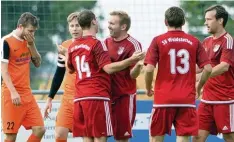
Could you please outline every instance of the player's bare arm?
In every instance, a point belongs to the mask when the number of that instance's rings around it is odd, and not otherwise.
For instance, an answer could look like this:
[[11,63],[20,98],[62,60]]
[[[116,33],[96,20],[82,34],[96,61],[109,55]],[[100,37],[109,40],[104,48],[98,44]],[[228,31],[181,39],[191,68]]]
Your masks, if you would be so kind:
[[205,65],[203,71],[199,82],[198,83],[196,88],[197,92],[197,99],[200,95],[200,93],[203,86],[210,76],[212,71],[212,68],[210,64],[206,64],[208,65]]
[[36,46],[34,40],[35,42],[35,39],[33,35],[29,33],[30,34],[26,34],[24,38],[27,40],[28,44],[29,45],[27,45],[30,51],[32,57],[31,58],[33,63],[35,67],[39,67],[41,64],[41,56],[37,50]]
[[221,62],[221,63],[214,67],[213,66],[212,72],[210,76],[210,77],[214,77],[222,74],[226,72],[227,71],[228,71],[230,65],[229,64],[225,62]]
[[150,64],[147,64],[146,68],[145,69],[145,81],[146,89],[146,93],[148,96],[152,96],[153,94],[152,88],[152,84],[154,73],[154,66]]
[[2,77],[7,86],[11,93],[11,95],[12,103],[17,106],[21,105],[21,101],[20,96],[16,90],[13,84],[10,76],[8,70],[8,63],[2,62],[1,63],[1,67]]
[[103,69],[106,73],[111,74],[122,70],[139,61],[140,60],[141,60],[145,57],[145,53],[143,52],[136,51],[138,52],[134,52],[134,54],[130,57],[124,60],[117,62],[112,63],[104,66]]
[[132,79],[136,79],[139,75],[143,67],[143,60],[141,60],[137,62],[135,66],[131,69],[130,74],[130,75]]

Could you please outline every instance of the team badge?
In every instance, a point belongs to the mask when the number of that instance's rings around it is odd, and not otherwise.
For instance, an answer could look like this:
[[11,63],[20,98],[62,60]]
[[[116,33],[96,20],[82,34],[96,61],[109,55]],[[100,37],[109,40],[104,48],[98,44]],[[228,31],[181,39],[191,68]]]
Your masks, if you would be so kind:
[[216,44],[213,49],[214,52],[217,52],[219,50],[220,46],[219,44]]
[[124,47],[119,47],[118,52],[117,51],[118,55],[121,55],[123,53],[124,49]]

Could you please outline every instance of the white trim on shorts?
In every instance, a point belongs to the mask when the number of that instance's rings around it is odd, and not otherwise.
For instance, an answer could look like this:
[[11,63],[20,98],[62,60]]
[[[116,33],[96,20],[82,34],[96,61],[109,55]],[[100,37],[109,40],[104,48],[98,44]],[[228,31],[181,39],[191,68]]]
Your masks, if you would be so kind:
[[194,107],[195,109],[196,105],[190,104],[189,104],[153,104],[153,107]]
[[202,99],[201,98],[201,102],[208,104],[227,104],[234,103],[234,100],[224,101],[209,101]]
[[109,106],[109,102],[108,101],[104,101],[104,105],[106,117],[106,126],[107,136],[112,136],[113,134],[113,130],[111,120]]
[[229,107],[230,123],[231,132],[234,132],[234,104],[230,104]]
[[84,98],[80,98],[74,99],[74,102],[85,100],[99,100],[110,101],[110,98],[104,97],[82,97]]
[[[129,116],[130,124],[131,124],[133,117],[134,103],[135,94],[131,95],[129,95]],[[132,136],[132,132],[131,130],[131,134]]]

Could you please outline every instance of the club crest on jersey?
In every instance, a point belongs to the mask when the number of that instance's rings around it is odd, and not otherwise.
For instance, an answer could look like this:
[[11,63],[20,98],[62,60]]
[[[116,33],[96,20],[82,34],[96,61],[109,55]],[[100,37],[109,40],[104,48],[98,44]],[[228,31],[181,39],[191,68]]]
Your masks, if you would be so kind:
[[119,47],[118,52],[117,50],[118,55],[121,55],[123,53],[124,49],[124,47]]
[[213,49],[214,52],[217,52],[219,50],[220,46],[219,44],[216,44]]

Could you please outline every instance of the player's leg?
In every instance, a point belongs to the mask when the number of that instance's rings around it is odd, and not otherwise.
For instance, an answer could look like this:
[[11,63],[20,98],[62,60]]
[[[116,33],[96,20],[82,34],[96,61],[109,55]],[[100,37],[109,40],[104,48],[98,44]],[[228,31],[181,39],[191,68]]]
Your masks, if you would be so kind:
[[223,139],[227,142],[234,142],[234,110],[234,104],[219,104],[214,106],[214,113],[215,121],[217,126],[218,132],[223,134]]
[[193,137],[192,141],[195,142],[205,142],[207,138],[209,135],[210,134],[216,135],[217,133],[216,125],[214,120],[213,113],[213,106],[208,104],[202,103],[202,101],[199,105],[198,110],[199,126],[198,135]]
[[176,109],[174,108],[153,108],[152,110],[150,122],[150,127],[149,131],[150,135],[150,142],[163,142],[164,138],[165,133],[166,134],[170,135],[171,133],[171,127],[175,117],[176,111]]
[[17,134],[20,127],[24,118],[25,114],[24,105],[18,106],[13,105],[10,95],[10,92],[6,91],[4,91],[2,92],[1,105],[1,110],[2,124],[2,128],[3,132],[5,135],[5,142],[15,142],[16,140]]
[[72,131],[73,119],[73,100],[62,99],[62,102],[56,118],[56,120],[55,135],[56,141],[61,142],[65,142],[67,141],[68,133]]
[[94,142],[107,142],[107,137],[101,137],[99,138],[94,138]]
[[30,102],[26,103],[27,106],[25,107],[26,111],[25,119],[23,120],[22,124],[28,131],[28,129],[32,129],[32,133],[28,139],[28,141],[26,142],[40,142],[45,132],[45,129],[43,120],[42,115],[38,106],[35,99],[33,97]]
[[[113,109],[112,114],[114,118],[113,119],[115,123],[114,125],[115,131],[116,131],[114,136],[116,141],[117,142],[128,142],[129,138],[133,137],[132,136],[132,127],[134,123],[135,119],[136,111],[136,95],[130,95],[128,96],[124,96],[116,100],[115,104],[112,105]],[[120,116],[122,117],[119,117]]]
[[90,137],[83,137],[83,142],[94,142],[94,138]]
[[190,136],[177,136],[176,138],[176,142],[190,142]]
[[223,134],[223,138],[225,141],[226,142],[234,142],[234,133],[233,132],[231,133]]

